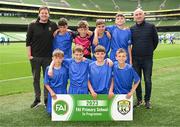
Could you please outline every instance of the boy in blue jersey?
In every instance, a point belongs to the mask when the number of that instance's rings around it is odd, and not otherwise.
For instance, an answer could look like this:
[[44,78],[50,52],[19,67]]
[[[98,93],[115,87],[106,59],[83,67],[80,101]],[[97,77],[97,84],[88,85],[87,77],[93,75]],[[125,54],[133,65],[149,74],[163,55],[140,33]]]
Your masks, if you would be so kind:
[[112,69],[113,68],[109,66],[111,65],[106,64],[104,60],[106,53],[106,51],[104,47],[100,45],[99,45],[95,47],[95,52],[94,54],[97,60],[91,63],[90,62],[89,69],[89,76],[88,87],[92,96],[96,99],[98,93],[99,94],[108,94],[111,82]]
[[101,45],[105,48],[106,52],[105,58],[108,58],[108,54],[110,49],[110,42],[111,36],[109,32],[107,31],[105,31],[105,20],[103,19],[97,19],[96,22],[96,28],[95,28],[93,41],[92,48],[93,58],[91,59],[96,60],[95,56],[94,55],[94,51],[97,45]]
[[[85,59],[83,56],[83,47],[80,45],[76,45],[73,50],[73,53],[74,59],[68,59],[64,60],[63,65],[67,67],[69,71],[68,72],[69,74],[70,84],[68,93],[71,94],[88,94],[88,67],[91,60]],[[52,75],[53,72],[52,67],[54,66],[54,62],[52,62],[50,66],[50,68],[48,74],[51,75]]]
[[[103,45],[101,46],[105,47],[106,53],[105,59],[106,58],[108,57],[108,53],[110,49],[110,42],[111,36],[109,32],[107,31],[105,31],[105,20],[101,19],[98,19],[96,22],[96,27],[94,32],[94,36],[93,40],[92,49],[93,55],[94,53],[95,47],[98,45]],[[95,56],[93,56],[93,60],[96,60]]]
[[111,47],[110,58],[112,61],[116,61],[115,57],[116,55],[116,51],[120,48],[122,48],[126,50],[127,54],[127,58],[126,63],[132,64],[132,60],[131,45],[131,33],[129,27],[128,29],[124,27],[125,21],[125,16],[123,14],[119,13],[117,13],[115,19],[115,25],[109,26],[105,28],[110,32],[111,36]]
[[47,110],[48,113],[51,114],[51,110],[52,106],[51,108],[52,103],[51,99],[57,99],[56,94],[66,94],[67,92],[68,75],[68,69],[65,68],[62,64],[63,58],[64,60],[64,55],[63,51],[62,51],[58,49],[57,49],[53,51],[53,56],[52,58],[54,62],[53,73],[53,75],[51,76],[48,75],[49,65],[47,68],[45,73],[44,84],[48,91],[48,95]]
[[72,58],[72,42],[75,35],[72,31],[68,31],[67,28],[68,30],[68,26],[67,19],[63,18],[60,18],[59,22],[58,23],[58,30],[56,32],[53,42],[53,50],[57,49],[57,48],[63,51],[64,53],[64,58]]
[[125,62],[127,58],[127,55],[125,50],[121,48],[117,50],[116,55],[116,62],[114,62],[113,70],[113,74],[114,78],[112,80],[111,86],[109,91],[109,95],[110,99],[114,94],[127,94],[127,96],[125,96],[129,99],[132,96],[138,85],[140,81],[140,79],[138,75],[131,65],[130,65],[126,63]]
[[65,63],[68,67],[69,68],[69,72],[70,84],[68,93],[71,94],[88,94],[88,69],[89,64],[91,61],[87,59],[83,60],[84,57],[82,56],[84,55],[83,52],[83,47],[79,45],[76,45],[73,50],[73,53],[74,59],[66,60]]

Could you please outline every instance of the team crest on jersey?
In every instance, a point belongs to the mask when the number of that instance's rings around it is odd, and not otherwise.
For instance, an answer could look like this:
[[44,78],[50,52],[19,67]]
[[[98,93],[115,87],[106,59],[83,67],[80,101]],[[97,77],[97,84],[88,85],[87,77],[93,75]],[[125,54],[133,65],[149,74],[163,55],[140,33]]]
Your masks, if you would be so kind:
[[125,115],[130,111],[131,103],[130,101],[126,100],[120,100],[122,101],[118,101],[117,104],[118,111],[123,115]]
[[52,30],[50,26],[49,29],[50,32]]

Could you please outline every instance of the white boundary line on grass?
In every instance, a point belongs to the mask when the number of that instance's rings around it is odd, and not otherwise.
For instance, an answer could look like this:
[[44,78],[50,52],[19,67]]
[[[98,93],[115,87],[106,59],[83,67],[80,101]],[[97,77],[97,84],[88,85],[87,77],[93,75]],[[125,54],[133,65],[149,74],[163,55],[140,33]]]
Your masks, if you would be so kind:
[[4,80],[0,80],[0,83],[10,81],[14,81],[24,79],[32,78],[32,76],[28,76],[24,77],[14,78]]

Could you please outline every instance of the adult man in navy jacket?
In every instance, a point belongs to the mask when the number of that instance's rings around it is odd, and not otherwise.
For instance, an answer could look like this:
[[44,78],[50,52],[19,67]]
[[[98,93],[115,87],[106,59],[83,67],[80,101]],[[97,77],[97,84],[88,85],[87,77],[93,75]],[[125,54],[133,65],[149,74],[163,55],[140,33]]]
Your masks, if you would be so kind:
[[[158,44],[158,36],[157,31],[154,25],[149,23],[145,21],[145,15],[143,10],[141,9],[136,9],[134,12],[134,19],[136,23],[135,25],[131,27],[132,37],[132,61],[134,69],[135,69],[140,77],[141,77],[143,71],[143,74],[145,82],[145,94],[144,98],[145,102],[145,106],[147,109],[151,108],[150,99],[151,95],[152,81],[151,81],[153,62],[153,53],[156,48]],[[142,105],[142,94],[141,81],[136,90],[137,99],[137,103],[136,106],[138,106]]]

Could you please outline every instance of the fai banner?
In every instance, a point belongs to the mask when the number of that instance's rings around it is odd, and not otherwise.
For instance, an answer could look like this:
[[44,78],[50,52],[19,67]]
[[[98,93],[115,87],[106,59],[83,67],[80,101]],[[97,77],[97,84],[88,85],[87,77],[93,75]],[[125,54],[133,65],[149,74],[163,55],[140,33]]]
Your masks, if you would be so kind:
[[72,95],[66,94],[68,95],[62,94],[58,94],[56,100],[52,100],[52,121],[128,121],[133,120],[133,101],[132,96],[130,99],[126,99],[126,95],[115,95],[112,99],[108,99],[108,95],[98,95],[97,100],[93,99],[91,95]]

